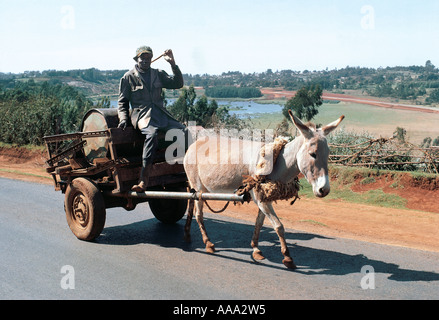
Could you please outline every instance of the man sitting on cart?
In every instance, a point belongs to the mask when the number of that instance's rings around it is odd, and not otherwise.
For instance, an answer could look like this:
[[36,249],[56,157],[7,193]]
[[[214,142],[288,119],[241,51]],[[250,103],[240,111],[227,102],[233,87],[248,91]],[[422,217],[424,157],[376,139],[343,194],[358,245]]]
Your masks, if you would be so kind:
[[[132,190],[138,192],[144,192],[147,187],[150,174],[158,143],[157,135],[159,130],[181,129],[187,133],[186,127],[175,119],[164,107],[162,92],[162,88],[173,89],[178,89],[183,87],[183,76],[178,66],[177,66],[171,49],[165,50],[164,58],[171,66],[173,72],[173,76],[169,76],[165,71],[151,68],[151,60],[153,56],[153,52],[151,48],[147,46],[143,46],[137,49],[134,59],[136,63],[135,67],[123,76],[120,81],[118,105],[119,128],[125,129],[129,124],[140,130],[145,137],[142,158],[142,168],[138,184],[133,186]],[[129,111],[130,105],[132,109],[131,116]]]

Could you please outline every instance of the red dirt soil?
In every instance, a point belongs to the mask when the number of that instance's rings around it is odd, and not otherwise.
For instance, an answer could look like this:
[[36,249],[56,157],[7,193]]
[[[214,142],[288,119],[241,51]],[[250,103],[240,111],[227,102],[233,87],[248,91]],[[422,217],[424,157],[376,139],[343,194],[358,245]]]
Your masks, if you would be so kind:
[[[285,227],[305,232],[318,234],[330,237],[340,237],[407,247],[439,252],[439,178],[425,185],[420,185],[414,180],[409,180],[408,174],[406,178],[400,178],[399,183],[405,188],[395,188],[390,186],[395,182],[389,177],[377,177],[375,182],[364,185],[358,181],[351,187],[354,192],[364,192],[368,190],[382,188],[384,192],[396,194],[407,199],[407,209],[399,209],[351,203],[340,200],[319,199],[302,197],[292,206],[286,201],[280,201],[273,206]],[[31,151],[21,148],[0,148],[0,176],[15,179],[47,184],[52,184],[52,180],[46,172],[44,163],[46,159],[45,151]],[[254,203],[231,206],[221,214],[249,221],[255,221],[258,209]],[[224,202],[208,202],[213,209],[223,208]],[[271,227],[267,220],[266,226]]]

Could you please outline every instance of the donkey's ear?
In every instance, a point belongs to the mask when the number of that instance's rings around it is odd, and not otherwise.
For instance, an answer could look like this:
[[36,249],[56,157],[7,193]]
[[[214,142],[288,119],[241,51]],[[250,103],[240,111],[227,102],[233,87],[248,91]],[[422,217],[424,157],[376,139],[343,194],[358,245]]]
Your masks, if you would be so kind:
[[341,122],[344,118],[346,116],[342,115],[340,118],[333,122],[323,127],[322,130],[325,136],[327,135],[335,129],[337,128],[337,127]]
[[297,128],[302,134],[305,138],[311,138],[313,135],[313,133],[311,129],[306,125],[297,117],[293,114],[291,110],[288,110],[288,112],[294,124]]

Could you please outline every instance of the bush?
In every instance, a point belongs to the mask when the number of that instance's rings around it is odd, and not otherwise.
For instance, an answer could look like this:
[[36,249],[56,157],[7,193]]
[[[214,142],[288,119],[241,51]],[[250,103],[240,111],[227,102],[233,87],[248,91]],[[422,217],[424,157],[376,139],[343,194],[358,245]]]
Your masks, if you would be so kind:
[[42,145],[44,136],[79,131],[83,115],[92,105],[92,102],[72,87],[60,85],[51,85],[46,82],[42,84],[37,84],[30,80],[28,83],[19,83],[13,88],[2,92],[0,96],[0,141],[8,143],[12,143],[20,145],[31,144]]
[[[397,127],[393,139],[375,138],[367,133],[360,134],[353,132],[349,132],[342,129],[338,130],[327,137],[332,154],[331,158],[334,163],[346,165],[353,165],[351,164],[366,166],[370,168],[404,171],[414,171],[418,170],[425,171],[433,171],[432,163],[418,147],[411,144],[405,140],[405,135],[406,129]],[[425,148],[431,141],[431,139],[425,139],[421,147]]]
[[434,89],[430,94],[428,98],[426,99],[426,103],[430,103],[428,104],[435,103],[439,103],[439,89]]

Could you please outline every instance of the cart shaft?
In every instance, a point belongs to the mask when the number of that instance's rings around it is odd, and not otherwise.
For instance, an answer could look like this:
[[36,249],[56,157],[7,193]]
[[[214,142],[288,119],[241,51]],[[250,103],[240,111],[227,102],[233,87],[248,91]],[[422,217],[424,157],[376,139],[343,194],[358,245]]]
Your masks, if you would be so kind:
[[174,199],[201,200],[210,200],[225,201],[244,202],[244,195],[238,195],[231,193],[212,193],[192,192],[194,193],[186,192],[178,192],[158,191],[154,191],[136,192],[132,191],[124,193],[117,193],[115,194],[110,191],[106,193],[106,195],[119,197],[140,198],[163,199]]

